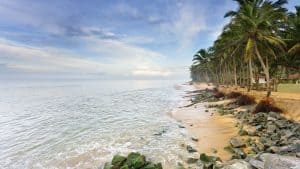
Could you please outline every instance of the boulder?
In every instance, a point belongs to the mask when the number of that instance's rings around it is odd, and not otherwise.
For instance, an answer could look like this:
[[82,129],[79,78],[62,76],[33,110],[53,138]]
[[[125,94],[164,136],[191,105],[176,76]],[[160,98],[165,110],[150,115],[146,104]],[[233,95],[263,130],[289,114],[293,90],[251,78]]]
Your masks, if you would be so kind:
[[300,159],[296,157],[288,156],[284,156],[273,154],[269,154],[265,153],[267,154],[263,154],[259,157],[264,161],[264,169],[300,169]]
[[240,140],[241,139],[236,138],[232,138],[231,140],[230,138],[230,143],[232,146],[232,147],[236,148],[245,147],[246,146],[245,143]]
[[108,162],[106,163],[105,164],[103,168],[104,169],[112,169],[113,166],[109,163]]
[[188,144],[186,148],[189,153],[193,153],[198,151],[191,146],[189,145]]
[[267,126],[267,133],[274,133],[277,127],[275,126],[277,125],[269,124]]
[[233,158],[242,159],[246,158],[247,155],[246,154],[242,149],[236,148],[232,148],[233,154],[234,152]]
[[194,137],[190,138],[192,139],[192,141],[198,142],[199,139]]
[[129,168],[141,168],[143,165],[144,167],[145,161],[146,163],[145,156],[140,154],[141,153],[137,153],[133,152],[134,153],[130,153],[127,158],[126,163],[127,164]]
[[222,169],[252,169],[251,165],[247,162],[243,160],[232,160],[228,162],[226,162],[226,163]]
[[264,163],[261,161],[253,159],[250,159],[249,162],[252,166],[258,169],[264,169]]
[[161,163],[156,164],[149,162],[141,169],[162,169],[162,167]]
[[221,160],[219,157],[211,156],[209,156],[204,153],[203,153],[201,154],[200,155],[200,168],[202,167],[204,169],[209,169],[214,167],[217,163],[218,162],[222,161]]
[[129,169],[128,165],[124,165],[119,169]]
[[115,168],[120,168],[126,160],[126,157],[119,155],[115,155],[113,158],[111,163],[114,167]]
[[197,162],[199,160],[196,158],[188,158],[186,162],[189,164],[193,164]]

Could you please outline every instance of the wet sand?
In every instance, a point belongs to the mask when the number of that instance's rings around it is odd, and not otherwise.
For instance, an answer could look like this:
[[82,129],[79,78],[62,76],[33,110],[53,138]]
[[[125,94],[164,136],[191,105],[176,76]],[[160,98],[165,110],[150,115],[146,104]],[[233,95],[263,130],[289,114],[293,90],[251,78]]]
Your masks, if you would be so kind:
[[[180,108],[172,113],[173,118],[181,122],[188,130],[191,137],[198,139],[198,142],[194,142],[199,153],[206,153],[210,155],[214,155],[218,156],[223,160],[228,160],[231,158],[231,154],[223,149],[229,145],[229,139],[237,135],[237,129],[235,126],[236,122],[235,119],[230,116],[221,116],[216,113],[211,109],[204,107],[209,103],[199,103],[189,107],[184,107]],[[195,86],[195,90],[203,89],[207,88],[211,88],[213,86],[208,86],[204,84],[199,84]],[[190,104],[187,98],[186,105]],[[217,153],[213,152],[217,149]]]

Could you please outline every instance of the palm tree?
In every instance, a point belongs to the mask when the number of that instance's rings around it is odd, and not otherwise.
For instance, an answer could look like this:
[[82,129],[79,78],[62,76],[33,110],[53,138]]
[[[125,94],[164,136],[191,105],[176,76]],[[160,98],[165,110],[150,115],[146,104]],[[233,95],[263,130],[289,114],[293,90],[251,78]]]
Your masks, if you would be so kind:
[[296,13],[289,13],[289,20],[287,29],[286,30],[288,40],[289,38],[288,43],[289,43],[291,47],[289,49],[288,53],[293,55],[294,54],[300,56],[300,6],[296,6]]
[[267,96],[270,96],[271,92],[270,84],[269,63],[269,58],[272,56],[276,58],[276,53],[280,51],[283,52],[285,51],[285,42],[281,38],[276,35],[276,32],[281,25],[285,19],[286,9],[281,6],[288,2],[285,0],[280,0],[273,2],[266,0],[236,0],[239,4],[239,9],[236,11],[229,11],[224,17],[232,17],[232,24],[240,27],[241,33],[238,40],[240,44],[246,44],[245,46],[241,46],[245,49],[244,56],[250,63],[250,70],[251,68],[251,62],[252,58],[257,58],[259,61],[266,77],[267,85]]
[[209,53],[204,49],[200,49],[194,56],[193,60],[194,62],[195,68],[197,67],[198,74],[200,74],[205,78],[206,82],[209,82]]

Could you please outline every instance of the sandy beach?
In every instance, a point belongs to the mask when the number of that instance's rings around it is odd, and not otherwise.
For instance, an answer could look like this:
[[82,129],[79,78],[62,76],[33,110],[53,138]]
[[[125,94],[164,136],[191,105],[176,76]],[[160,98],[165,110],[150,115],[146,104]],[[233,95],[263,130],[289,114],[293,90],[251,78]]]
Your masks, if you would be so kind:
[[[205,153],[211,155],[219,156],[223,160],[228,160],[231,158],[231,154],[227,151],[224,150],[224,147],[228,145],[229,139],[237,135],[237,129],[235,126],[236,120],[229,115],[225,116],[221,116],[213,110],[206,107],[207,105],[213,103],[199,103],[192,106],[186,107],[181,107],[177,110],[172,113],[172,117],[179,121],[187,128],[189,132],[192,137],[199,140],[195,142],[196,148],[200,153]],[[194,90],[199,90],[208,88],[212,88],[214,86],[209,86],[206,84],[202,83],[193,85]],[[186,97],[186,105],[190,105],[189,97]],[[220,101],[219,102],[215,102],[212,104],[224,104]]]

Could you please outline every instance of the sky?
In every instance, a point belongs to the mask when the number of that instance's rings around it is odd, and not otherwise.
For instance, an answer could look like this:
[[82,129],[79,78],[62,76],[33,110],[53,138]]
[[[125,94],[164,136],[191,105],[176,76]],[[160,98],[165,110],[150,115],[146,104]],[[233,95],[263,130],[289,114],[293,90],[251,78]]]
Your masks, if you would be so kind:
[[[229,21],[223,17],[227,11],[237,9],[234,0],[89,0],[85,1],[81,0],[0,0],[0,78],[30,78],[34,77],[43,78],[79,78],[114,79],[177,79],[189,77],[189,67],[192,62],[192,56],[198,49],[209,47],[222,31],[222,27]],[[288,9],[292,11],[298,0],[289,0]]]

